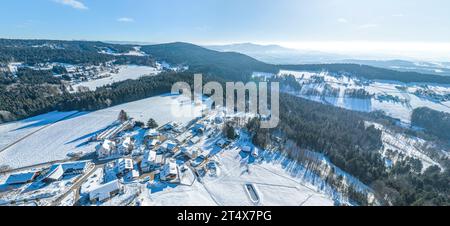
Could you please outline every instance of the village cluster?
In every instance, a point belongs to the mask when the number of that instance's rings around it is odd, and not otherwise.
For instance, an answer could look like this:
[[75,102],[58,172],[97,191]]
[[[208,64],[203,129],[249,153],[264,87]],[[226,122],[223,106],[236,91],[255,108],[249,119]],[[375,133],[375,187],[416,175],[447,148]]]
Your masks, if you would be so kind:
[[[199,180],[206,175],[214,176],[218,167],[213,156],[233,142],[222,134],[222,129],[227,119],[224,113],[219,111],[209,112],[206,116],[197,118],[186,124],[171,122],[161,126],[154,125],[149,127],[126,116],[126,112],[122,111],[118,120],[107,128],[90,138],[89,142],[98,143],[95,152],[87,157],[80,156],[74,161],[57,163],[39,170],[31,170],[11,173],[3,185],[2,190],[15,189],[22,186],[35,186],[35,191],[65,178],[70,178],[69,187],[56,195],[51,204],[59,205],[71,194],[77,194],[72,199],[73,204],[85,205],[94,205],[103,203],[117,196],[126,192],[126,185],[132,183],[145,183],[149,187],[156,186],[162,183],[175,185],[184,184],[193,184],[195,180]],[[206,139],[214,141],[213,148],[206,151],[200,143]],[[257,149],[245,146],[241,147],[242,151],[257,157]],[[6,204],[18,201],[20,199],[8,200]],[[91,182],[94,177],[99,183]]]

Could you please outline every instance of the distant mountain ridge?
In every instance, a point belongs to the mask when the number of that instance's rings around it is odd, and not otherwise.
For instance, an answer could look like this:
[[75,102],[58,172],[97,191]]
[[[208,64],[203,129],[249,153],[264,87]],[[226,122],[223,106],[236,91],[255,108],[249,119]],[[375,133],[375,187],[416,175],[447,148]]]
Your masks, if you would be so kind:
[[276,64],[322,64],[343,63],[360,64],[406,72],[414,72],[446,76],[450,76],[450,62],[427,62],[396,59],[394,60],[377,60],[355,59],[351,56],[314,51],[304,51],[287,48],[277,45],[261,45],[250,43],[240,43],[238,44],[204,46],[207,48],[218,51],[227,52],[231,51],[245,54],[267,63]]

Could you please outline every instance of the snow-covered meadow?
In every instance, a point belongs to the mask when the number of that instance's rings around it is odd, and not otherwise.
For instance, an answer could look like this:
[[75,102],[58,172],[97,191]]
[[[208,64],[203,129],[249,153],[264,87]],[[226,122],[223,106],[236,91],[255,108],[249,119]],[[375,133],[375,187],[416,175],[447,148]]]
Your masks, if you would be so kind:
[[[58,160],[66,159],[68,154],[79,153],[85,154],[95,151],[95,147],[98,143],[89,143],[88,141],[91,137],[105,129],[117,120],[120,111],[125,110],[129,116],[138,121],[146,122],[150,118],[154,118],[158,124],[162,125],[171,121],[176,121],[182,123],[186,123],[195,118],[196,114],[184,114],[180,111],[190,109],[182,107],[188,106],[192,106],[197,115],[201,113],[202,107],[186,102],[182,102],[177,98],[181,96],[167,94],[124,104],[93,112],[80,112],[70,117],[53,124],[50,123],[62,117],[73,114],[73,112],[48,114],[25,120],[11,123],[0,126],[0,136],[2,144],[4,147],[20,139],[20,137],[27,136],[26,139],[21,140],[7,149],[0,153],[0,165],[8,166],[12,168],[23,167]],[[19,130],[20,134],[14,130],[27,125],[26,122],[31,123],[37,119],[41,122],[47,122],[51,124],[47,127],[35,133],[32,133],[37,127],[31,127],[25,130]]]
[[90,90],[94,90],[99,87],[126,80],[131,79],[137,79],[143,76],[153,76],[159,74],[160,72],[159,70],[153,67],[146,66],[128,65],[122,65],[117,67],[118,73],[103,72],[98,75],[99,79],[94,79],[77,83],[72,86],[74,90],[78,90],[78,87],[86,87]]

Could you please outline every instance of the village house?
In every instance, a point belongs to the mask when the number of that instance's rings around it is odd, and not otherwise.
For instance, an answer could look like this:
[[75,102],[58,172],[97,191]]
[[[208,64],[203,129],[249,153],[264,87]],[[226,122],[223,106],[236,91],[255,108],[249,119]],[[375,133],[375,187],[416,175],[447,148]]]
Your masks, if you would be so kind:
[[115,169],[117,174],[120,175],[124,175],[133,170],[134,169],[133,160],[130,158],[120,158],[115,161]]
[[116,143],[113,141],[109,140],[105,140],[101,145],[99,145],[96,152],[99,159],[107,158],[113,155],[117,154],[116,151]]
[[93,203],[99,202],[103,202],[115,196],[120,193],[123,189],[122,185],[120,184],[119,180],[115,180],[110,182],[100,185],[89,193],[89,200]]
[[164,160],[163,155],[158,155],[156,151],[152,150],[147,152],[146,152],[140,166],[141,166],[141,170],[144,172],[150,172],[161,167],[164,163]]
[[153,140],[159,140],[161,135],[157,130],[153,129],[149,129],[148,132],[147,130],[144,136],[144,143],[148,143],[148,141]]
[[199,141],[200,143],[200,137],[199,136],[195,136],[191,138],[188,142],[189,145],[193,145],[198,143]]
[[182,146],[181,151],[184,155],[190,159],[194,159],[198,157],[200,152],[197,148],[193,148],[183,147]]
[[166,153],[174,154],[179,151],[178,146],[175,142],[174,142],[170,140],[169,140],[165,142],[160,145],[160,148],[161,152]]
[[152,139],[147,142],[147,147],[151,149],[155,148],[156,146],[160,144],[160,141],[156,139]]
[[121,145],[119,147],[119,151],[122,155],[126,155],[130,154],[133,150],[134,148],[133,141],[131,137],[126,137],[123,141]]
[[174,160],[169,160],[163,167],[160,173],[160,176],[161,180],[170,181],[177,179],[178,175],[178,169],[177,165]]
[[188,132],[183,133],[175,138],[175,141],[179,144],[181,144],[185,142],[193,136],[193,133],[190,131],[186,131]]

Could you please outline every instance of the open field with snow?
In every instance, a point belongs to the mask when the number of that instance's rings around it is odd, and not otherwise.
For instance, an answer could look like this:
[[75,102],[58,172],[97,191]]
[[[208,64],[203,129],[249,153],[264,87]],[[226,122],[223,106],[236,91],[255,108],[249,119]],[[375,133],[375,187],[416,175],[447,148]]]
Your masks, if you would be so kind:
[[0,124],[0,150],[1,150],[24,137],[43,128],[48,125],[62,119],[66,117],[69,117],[77,112],[51,112],[46,114],[45,114],[23,120],[16,122],[10,123]]
[[137,79],[143,76],[152,76],[156,75],[161,72],[155,68],[146,66],[127,65],[118,66],[118,73],[114,73],[104,72],[97,76],[100,77],[110,75],[110,76],[102,78],[81,82],[72,86],[76,91],[80,87],[86,87],[90,90],[94,90],[99,87],[126,80],[131,79]]
[[[184,102],[178,102],[177,96],[169,95],[162,95],[116,106],[93,112],[81,112],[69,118],[53,124],[29,136],[0,153],[0,165],[6,165],[14,168],[23,167],[58,160],[66,159],[70,153],[87,153],[94,152],[95,148],[98,143],[87,143],[91,137],[105,129],[117,120],[119,113],[122,109],[126,111],[128,115],[136,120],[145,122],[150,118],[154,118],[158,124],[162,125],[171,121],[175,121],[185,123],[193,119],[193,115],[185,114],[182,116],[172,114],[172,107],[177,107],[189,105]],[[15,129],[24,126],[24,122],[32,122],[36,119],[27,119],[27,120],[6,124],[0,126],[0,137],[9,139],[11,141],[20,136],[14,133]],[[52,122],[57,118],[73,113],[67,113],[49,114],[36,117],[42,121]],[[197,106],[196,109],[197,113],[201,113],[201,107]],[[25,132],[20,132],[25,134],[30,131]]]

